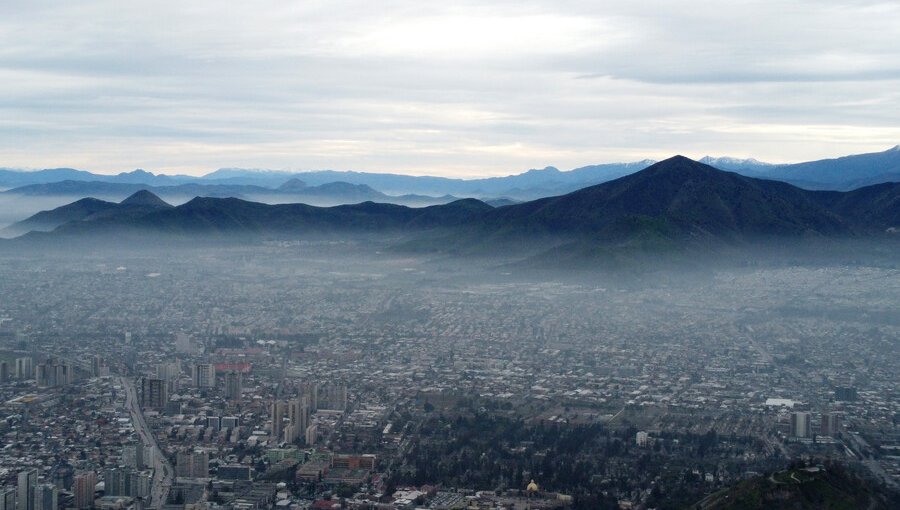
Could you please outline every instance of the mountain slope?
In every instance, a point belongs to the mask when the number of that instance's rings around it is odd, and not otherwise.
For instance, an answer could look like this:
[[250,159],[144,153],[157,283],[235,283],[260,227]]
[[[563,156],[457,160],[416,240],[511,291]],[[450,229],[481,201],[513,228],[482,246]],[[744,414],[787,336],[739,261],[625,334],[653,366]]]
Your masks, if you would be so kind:
[[130,206],[156,208],[168,208],[172,206],[167,203],[151,192],[147,190],[141,190],[136,192],[127,198],[120,202],[120,206]]
[[895,183],[883,183],[865,187],[846,192],[817,192],[814,196],[817,201],[836,214],[845,218],[851,219],[862,227],[872,226],[876,228],[893,227],[900,227],[900,182]]
[[281,204],[271,205],[230,198],[203,198],[199,197],[179,206],[158,210],[136,216],[118,214],[101,216],[68,223],[55,230],[52,234],[62,236],[104,234],[119,232],[142,232],[183,236],[274,235],[309,233],[380,232],[395,230],[416,230],[461,225],[471,220],[492,207],[473,199],[422,208],[413,208],[392,204],[368,202],[330,207],[317,207],[304,204]]
[[54,230],[53,235],[87,235],[123,232],[164,234],[193,239],[203,236],[292,236],[310,233],[405,233],[410,248],[430,251],[473,252],[478,249],[513,253],[516,245],[532,251],[538,246],[556,249],[560,256],[568,251],[588,253],[617,247],[644,248],[665,246],[726,245],[736,246],[762,239],[839,238],[844,237],[883,236],[890,227],[900,227],[900,184],[877,185],[845,193],[807,191],[782,182],[751,178],[716,169],[678,155],[633,174],[564,195],[496,208],[472,198],[442,205],[419,208],[370,202],[330,207],[290,204],[269,205],[232,198],[197,198],[173,208],[145,190],[122,202],[95,213],[70,216],[74,219]]
[[739,509],[751,510],[758,509],[848,509],[859,508],[882,509],[896,508],[900,501],[900,495],[868,481],[858,478],[839,465],[831,464],[823,467],[797,468],[777,473],[767,477],[758,477],[738,484],[726,490],[715,493],[692,507],[704,510],[716,510]]
[[809,193],[784,183],[748,178],[734,173],[724,172],[681,156],[676,156],[634,174],[568,194],[505,207],[490,212],[485,219],[483,228],[509,232],[517,229],[532,232],[585,234],[595,238],[622,239],[650,230],[665,238],[707,236],[735,239],[745,237],[812,234],[831,235],[849,232],[850,225],[810,197]]
[[884,152],[872,153],[787,165],[780,165],[770,173],[770,177],[799,185],[808,189],[837,190],[847,190],[884,182],[900,182],[900,144]]
[[22,221],[15,223],[3,230],[6,234],[17,235],[32,231],[50,231],[66,223],[82,220],[92,215],[113,209],[118,205],[116,203],[90,198],[85,198],[49,211],[42,211]]
[[92,198],[85,198],[49,211],[42,211],[20,222],[14,224],[7,228],[8,233],[22,234],[31,231],[51,231],[63,225],[78,222],[92,221],[105,218],[118,218],[122,221],[126,218],[138,218],[156,211],[173,207],[149,191],[142,190],[135,193],[119,203],[105,201]]

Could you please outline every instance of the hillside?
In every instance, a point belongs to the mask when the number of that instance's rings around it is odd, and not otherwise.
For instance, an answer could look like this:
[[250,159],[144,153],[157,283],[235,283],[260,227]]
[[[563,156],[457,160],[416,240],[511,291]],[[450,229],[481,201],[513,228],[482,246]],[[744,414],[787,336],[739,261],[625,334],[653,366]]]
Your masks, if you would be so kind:
[[[475,199],[458,200],[447,204],[418,208],[368,201],[351,205],[317,207],[299,203],[270,205],[233,198],[198,197],[173,208],[148,191],[142,191],[119,204],[94,205],[102,210],[87,211],[81,201],[28,219],[45,218],[42,231],[58,226],[47,239],[127,232],[197,239],[203,236],[238,239],[295,236],[308,234],[403,233],[408,248],[433,252],[462,253],[510,253],[540,249],[552,259],[595,258],[598,252],[608,256],[611,249],[620,257],[623,247],[649,253],[661,247],[728,245],[738,247],[759,241],[899,237],[889,232],[900,225],[900,184],[884,184],[843,193],[807,191],[781,182],[749,178],[676,156],[624,177],[564,195],[495,208]],[[368,188],[345,185],[363,192]]]
[[707,497],[692,508],[704,510],[765,510],[846,509],[886,509],[897,508],[900,503],[900,496],[870,482],[857,478],[838,464],[818,467],[797,468],[777,473],[767,477],[759,477],[740,483],[735,486]]
[[234,198],[197,198],[179,206],[151,211],[144,214],[110,214],[68,223],[57,228],[53,234],[59,237],[116,233],[133,233],[164,234],[176,236],[237,236],[276,235],[308,233],[377,232],[459,226],[488,211],[490,206],[474,199],[462,200],[442,205],[414,208],[392,204],[368,202],[330,207],[317,207],[304,204],[280,204],[272,205],[246,201]]
[[789,182],[808,189],[833,190],[850,190],[870,185],[888,182],[900,182],[900,144],[888,150],[881,152],[847,156],[843,157],[788,165],[780,165],[769,173],[769,177]]
[[70,222],[82,220],[87,217],[116,207],[116,203],[90,198],[84,198],[52,210],[42,211],[28,218],[13,224],[4,229],[4,234],[15,235],[20,235],[30,231],[51,231],[59,226]]
[[732,240],[760,236],[836,235],[850,233],[852,222],[843,219],[814,200],[811,193],[783,183],[750,178],[719,170],[678,155],[634,174],[568,194],[500,208],[488,214],[483,223],[486,232],[578,233],[595,238],[614,240],[627,238],[648,231],[665,238],[715,237]]

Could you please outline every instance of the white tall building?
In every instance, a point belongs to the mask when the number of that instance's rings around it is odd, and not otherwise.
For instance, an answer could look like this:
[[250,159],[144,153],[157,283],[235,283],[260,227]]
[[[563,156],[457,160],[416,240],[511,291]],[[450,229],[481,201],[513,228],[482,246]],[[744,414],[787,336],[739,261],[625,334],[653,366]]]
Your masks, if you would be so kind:
[[35,469],[26,469],[18,473],[17,502],[17,506],[18,510],[35,510],[34,501],[34,490],[37,485],[38,471]]
[[649,436],[647,432],[643,431],[636,432],[636,443],[638,447],[646,447],[649,440]]
[[57,510],[58,506],[58,488],[51,484],[42,484],[34,487],[34,502],[35,510]]
[[318,430],[316,424],[313,424],[306,428],[305,436],[306,444],[311,446],[316,444]]
[[16,510],[16,488],[6,488],[4,489],[0,489],[0,510]]
[[807,438],[811,437],[810,413],[806,412],[793,412],[791,415],[791,423],[790,434],[792,437],[803,438]]
[[181,360],[177,359],[172,361],[161,363],[156,366],[156,370],[157,378],[167,382],[179,378],[182,374],[182,367]]
[[25,357],[21,358],[16,358],[16,367],[15,371],[17,379],[28,379],[33,377],[33,361],[31,357]]
[[211,388],[215,387],[216,375],[215,365],[210,363],[202,363],[195,366],[193,376],[195,386],[199,388]]
[[122,455],[124,464],[129,467],[133,468],[137,470],[142,470],[146,464],[145,465],[144,452],[144,446],[140,441],[132,445],[128,445],[124,446]]

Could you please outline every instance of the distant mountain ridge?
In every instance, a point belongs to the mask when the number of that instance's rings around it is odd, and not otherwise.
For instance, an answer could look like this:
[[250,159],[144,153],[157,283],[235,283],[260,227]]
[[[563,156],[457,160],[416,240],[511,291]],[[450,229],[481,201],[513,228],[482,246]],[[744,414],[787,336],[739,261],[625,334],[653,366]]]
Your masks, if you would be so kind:
[[405,195],[393,196],[382,193],[364,184],[353,184],[342,182],[331,182],[316,186],[310,186],[295,177],[275,188],[270,188],[248,184],[222,184],[188,183],[175,185],[157,186],[129,183],[115,183],[99,181],[65,181],[27,185],[9,190],[3,193],[19,196],[69,196],[74,197],[97,196],[115,199],[143,190],[151,191],[155,194],[176,201],[180,198],[197,196],[226,198],[230,197],[261,200],[265,198],[301,202],[325,203],[329,205],[367,201],[389,202],[415,206],[432,205],[453,201],[458,198],[447,195],[443,196]]
[[316,233],[334,234],[395,232],[412,239],[430,239],[429,251],[462,251],[466,245],[480,244],[503,251],[510,241],[553,240],[555,244],[576,242],[583,246],[620,246],[632,243],[752,243],[759,239],[788,239],[887,236],[890,229],[900,226],[900,184],[885,184],[847,192],[807,191],[782,182],[752,178],[714,168],[678,155],[625,177],[563,195],[495,208],[474,198],[421,208],[371,202],[331,207],[316,207],[303,204],[268,205],[231,198],[197,198],[173,208],[144,190],[118,204],[81,200],[54,210],[42,212],[15,227],[60,222],[43,240],[123,233],[168,236],[193,240],[208,236],[239,239],[294,238]]
[[[30,172],[0,169],[0,187],[19,188],[22,193],[98,195],[103,190],[112,190],[111,184],[162,187],[176,187],[190,184],[210,186],[203,196],[242,196],[240,186],[254,186],[253,191],[278,189],[289,181],[300,182],[309,187],[339,182],[368,187],[388,195],[470,196],[485,199],[506,198],[520,201],[564,194],[591,185],[609,181],[644,169],[655,163],[652,159],[633,162],[592,165],[564,171],[551,166],[502,177],[470,179],[328,170],[296,172],[288,171],[223,168],[200,177],[180,175],[157,175],[140,169],[115,175],[103,175],[67,168],[52,169]],[[699,161],[722,170],[734,171],[743,175],[784,181],[806,189],[843,191],[884,182],[900,182],[900,145],[886,151],[792,164],[777,164],[765,163],[752,158],[703,157]],[[57,183],[68,182],[54,186],[22,188],[22,186]]]
[[870,185],[888,182],[900,182],[900,145],[883,152],[864,154],[789,165],[778,165],[770,178],[777,178],[808,189],[829,190],[848,190]]

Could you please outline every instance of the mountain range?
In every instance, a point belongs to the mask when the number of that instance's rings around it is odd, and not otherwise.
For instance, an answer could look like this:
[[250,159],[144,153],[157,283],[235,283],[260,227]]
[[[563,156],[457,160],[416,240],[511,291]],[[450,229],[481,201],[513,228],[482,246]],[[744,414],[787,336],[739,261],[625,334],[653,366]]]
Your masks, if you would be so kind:
[[457,199],[448,195],[436,197],[411,194],[392,196],[380,192],[364,184],[352,184],[338,181],[312,186],[297,178],[291,178],[276,187],[269,188],[252,184],[228,184],[186,183],[174,185],[156,186],[137,183],[69,180],[24,185],[4,192],[9,195],[22,196],[55,196],[72,197],[101,196],[111,198],[127,196],[141,190],[148,190],[159,196],[177,201],[196,196],[242,198],[269,201],[291,201],[330,205],[368,201],[390,202],[417,206],[444,203]]
[[[645,160],[636,162],[594,165],[563,171],[553,167],[529,170],[521,174],[481,179],[466,179],[328,170],[304,172],[295,172],[225,168],[200,177],[181,175],[157,175],[140,169],[115,175],[101,175],[79,170],[64,168],[26,172],[0,168],[0,186],[16,194],[81,196],[130,193],[151,186],[155,193],[164,196],[184,195],[248,197],[285,193],[280,187],[293,180],[301,181],[309,194],[313,188],[338,183],[368,187],[356,194],[362,200],[389,200],[403,203],[402,199],[390,198],[405,195],[425,195],[435,203],[451,202],[454,197],[503,198],[521,201],[563,194],[631,174],[651,166],[655,161]],[[783,181],[805,189],[846,191],[860,187],[887,182],[900,182],[900,145],[887,151],[793,164],[770,164],[751,159],[703,157],[700,161],[716,168],[735,172],[747,176]],[[406,201],[422,204],[423,197],[413,197]]]
[[109,235],[163,236],[192,241],[205,237],[245,239],[295,238],[314,234],[349,235],[356,233],[399,233],[414,243],[427,239],[430,249],[458,251],[465,245],[478,244],[500,247],[507,243],[539,239],[552,242],[546,246],[625,246],[638,242],[682,244],[719,242],[729,244],[751,243],[760,239],[785,239],[866,237],[898,238],[893,234],[900,225],[900,183],[875,185],[848,192],[805,190],[782,182],[748,177],[676,156],[624,177],[559,196],[499,207],[474,199],[462,199],[447,204],[418,208],[373,202],[327,207],[293,204],[270,205],[233,198],[198,197],[174,208],[148,191],[141,191],[118,204],[86,198],[50,211],[43,212],[10,227],[18,231],[42,229],[50,233],[24,235],[13,241],[24,242],[33,239],[63,243],[74,237]]

